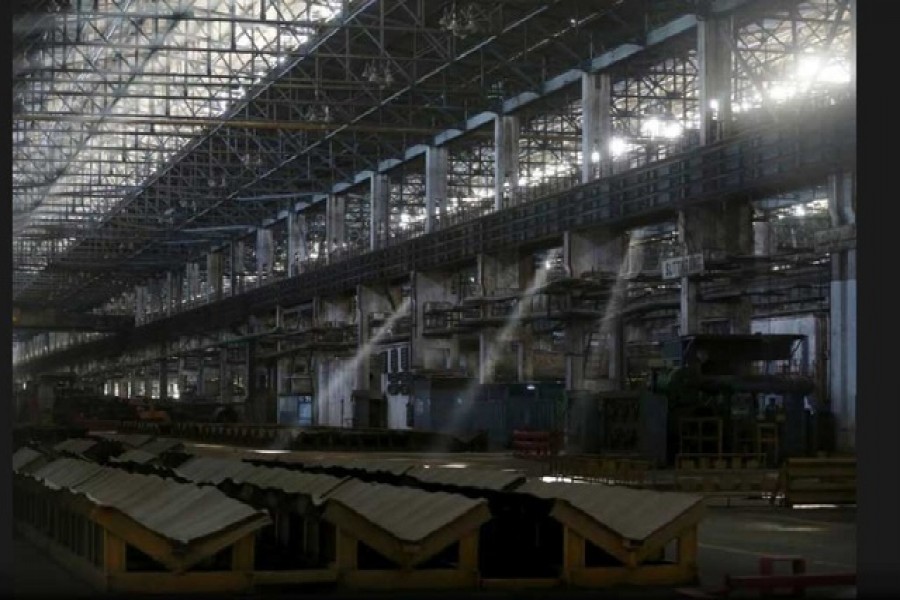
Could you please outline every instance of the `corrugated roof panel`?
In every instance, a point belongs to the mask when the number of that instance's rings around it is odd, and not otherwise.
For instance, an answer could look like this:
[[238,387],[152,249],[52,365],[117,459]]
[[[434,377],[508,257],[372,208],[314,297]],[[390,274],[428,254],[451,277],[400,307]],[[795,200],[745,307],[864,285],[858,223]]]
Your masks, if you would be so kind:
[[157,438],[139,447],[141,451],[158,456],[164,453],[179,449],[183,447],[183,441],[171,438]]
[[142,446],[154,439],[154,436],[146,434],[127,434],[100,432],[101,433],[91,434],[96,437],[120,443],[131,448],[137,448]]
[[624,487],[595,484],[549,483],[538,480],[530,480],[515,491],[543,498],[563,500],[623,538],[636,541],[642,541],[703,501],[702,497],[686,494],[633,489]]
[[199,483],[208,483],[216,485],[227,479],[236,480],[251,472],[255,467],[251,464],[236,460],[204,456],[192,458],[177,468],[175,472],[182,477],[191,481]]
[[519,473],[496,470],[473,468],[451,468],[436,466],[427,467],[421,466],[412,468],[406,475],[423,482],[497,491],[507,490],[525,481],[525,477]]
[[16,473],[25,470],[31,465],[42,459],[46,458],[42,453],[32,448],[26,446],[18,449],[14,454],[12,462],[13,468],[13,472]]
[[71,459],[61,459],[35,475],[47,483],[52,482],[77,494],[83,495],[97,505],[116,509],[150,530],[170,540],[185,544],[214,534],[235,525],[257,519],[261,528],[268,520],[265,513],[228,497],[216,488],[177,483],[150,475],[141,475]]
[[458,495],[439,492],[435,493],[404,487],[367,483],[351,480],[335,489],[328,497],[327,501],[339,503],[400,540],[410,542],[419,542],[487,502],[482,499],[473,499]]
[[91,478],[104,470],[102,466],[92,463],[72,458],[62,458],[48,464],[33,473],[32,477],[54,488],[69,488]]
[[146,464],[155,460],[159,457],[156,454],[150,453],[140,449],[131,449],[126,451],[117,457],[111,458],[112,461],[120,463],[125,463]]
[[93,448],[99,443],[95,440],[82,438],[72,438],[63,441],[55,445],[53,448],[56,452],[76,454],[81,455]]
[[291,495],[302,495],[309,496],[313,502],[317,504],[323,501],[327,495],[348,479],[328,475],[304,473],[285,469],[264,467],[258,466],[254,470],[231,480],[266,490],[276,490]]
[[328,468],[333,467],[367,472],[374,474],[378,473],[396,475],[402,475],[418,464],[414,462],[406,460],[376,459],[346,458],[344,459],[308,459],[304,461],[308,465]]

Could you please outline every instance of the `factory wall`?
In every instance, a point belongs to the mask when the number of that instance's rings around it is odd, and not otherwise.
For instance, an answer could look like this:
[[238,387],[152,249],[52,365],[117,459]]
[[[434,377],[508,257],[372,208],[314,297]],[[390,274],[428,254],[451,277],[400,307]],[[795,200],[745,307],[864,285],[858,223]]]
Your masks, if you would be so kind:
[[319,361],[316,370],[316,387],[314,400],[316,408],[315,425],[339,427],[353,417],[351,398],[356,382],[356,371],[352,359],[326,358]]

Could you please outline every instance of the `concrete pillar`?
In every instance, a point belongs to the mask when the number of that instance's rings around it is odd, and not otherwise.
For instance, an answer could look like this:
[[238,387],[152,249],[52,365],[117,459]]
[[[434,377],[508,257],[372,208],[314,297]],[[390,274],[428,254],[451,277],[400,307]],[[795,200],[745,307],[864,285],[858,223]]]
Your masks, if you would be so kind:
[[731,97],[732,91],[732,49],[733,31],[731,18],[711,18],[702,20],[698,23],[697,32],[698,58],[698,77],[701,144],[713,143],[728,135],[731,127],[732,109]]
[[[610,77],[608,73],[583,73],[582,78],[582,109],[583,113],[582,134],[582,183],[587,183],[597,178],[600,174],[600,162],[609,159],[609,145],[612,135],[611,88]],[[593,158],[598,154],[598,159]]]
[[219,252],[213,252],[207,255],[207,275],[209,295],[210,299],[216,301],[223,299],[224,258],[223,254]]
[[302,214],[296,214],[291,210],[288,215],[288,276],[295,276],[301,272],[301,264],[305,262],[308,258],[308,227],[306,216]]
[[330,262],[335,251],[341,247],[345,241],[345,225],[346,197],[330,194],[326,200],[326,244],[325,251]]
[[773,235],[771,222],[767,221],[757,221],[753,223],[753,237],[754,241],[753,248],[753,255],[763,257],[774,255],[776,250],[775,245],[775,236]]
[[257,274],[260,280],[266,280],[272,276],[274,265],[274,238],[272,229],[261,228],[256,231],[256,250]]
[[521,259],[517,251],[512,251],[501,254],[491,255],[478,255],[477,262],[478,280],[483,296],[490,296],[523,289],[526,283],[521,276],[520,269],[520,263]]
[[198,263],[188,263],[186,266],[186,272],[188,295],[189,300],[193,301],[201,296],[201,290],[200,267]]
[[161,357],[159,363],[159,397],[162,402],[168,399],[168,352],[164,344],[161,350]]
[[174,314],[180,310],[182,300],[183,284],[183,277],[181,273],[177,272],[168,272],[166,275],[166,283],[168,290],[167,314]]
[[146,286],[135,286],[135,325],[142,325],[145,320],[147,307],[146,306]]
[[[687,209],[679,213],[678,228],[684,256],[703,254],[706,261],[753,255],[754,245],[752,207],[747,200],[734,200],[707,206]],[[714,313],[729,320],[731,334],[749,334],[753,307],[747,297],[741,297],[735,302],[717,308],[708,304],[702,305],[699,301],[700,282],[695,274],[681,278],[680,335],[691,335],[703,333],[703,321]],[[739,279],[733,281],[738,292],[742,291],[746,282]]]
[[374,250],[387,246],[389,241],[390,213],[390,181],[387,175],[373,174],[370,180],[370,249]]
[[446,207],[448,191],[448,150],[444,147],[429,146],[426,151],[426,166],[425,170],[426,190],[426,211],[425,232],[429,233],[435,230],[437,224],[446,214]]
[[382,290],[360,285],[357,289],[357,318],[359,342],[359,348],[366,348],[367,352],[358,352],[358,371],[356,381],[359,389],[366,389],[373,393],[381,393],[380,382],[371,377],[371,355],[377,351],[377,347],[371,347],[375,333],[372,329],[371,324],[373,313],[385,313],[389,315],[393,313],[393,309],[390,300]]
[[429,273],[417,272],[412,274],[415,314],[415,327],[410,359],[410,363],[414,368],[430,370],[453,369],[459,366],[453,359],[458,359],[458,341],[455,337],[448,339],[437,339],[426,337],[423,332],[425,323],[425,307],[429,302],[451,301],[451,278],[443,273]]
[[[830,402],[837,424],[837,442],[839,450],[852,451],[855,447],[856,379],[856,248],[831,253],[832,278],[830,291],[829,382]],[[838,227],[855,224],[855,178],[852,172],[829,176],[830,193],[829,208],[833,226]]]
[[497,115],[495,122],[495,146],[494,151],[495,183],[495,209],[499,210],[515,200],[517,193],[519,174],[519,117]]
[[226,403],[231,402],[231,374],[229,360],[229,350],[227,347],[223,347],[220,352],[219,369],[219,382],[221,402]]

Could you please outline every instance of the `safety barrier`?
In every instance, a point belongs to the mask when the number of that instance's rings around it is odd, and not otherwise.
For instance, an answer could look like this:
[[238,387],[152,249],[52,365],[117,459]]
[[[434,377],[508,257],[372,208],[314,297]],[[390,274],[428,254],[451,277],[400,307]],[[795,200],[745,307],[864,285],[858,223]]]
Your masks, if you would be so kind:
[[777,472],[765,469],[766,457],[764,453],[752,454],[681,454],[676,457],[675,488],[680,491],[700,494],[711,499],[724,499],[729,506],[734,499],[740,498],[761,500],[774,492],[777,484]]
[[836,457],[834,458],[789,458],[781,470],[778,482],[778,491],[783,493],[783,503],[789,507],[802,504],[840,505],[841,504],[856,504],[856,457]]
[[547,458],[558,453],[560,446],[559,435],[553,432],[545,431],[530,431],[516,430],[513,432],[512,443],[513,453],[515,457],[530,458]]
[[546,462],[545,476],[575,479],[584,481],[636,487],[643,487],[648,485],[648,473],[651,465],[649,461],[633,457],[600,456],[586,455],[553,456]]
[[[841,587],[854,587],[856,583],[856,573],[824,573],[806,574],[806,559],[795,556],[762,556],[759,560],[759,574],[746,576],[725,576],[723,585],[719,588],[707,591],[697,588],[677,589],[680,596],[704,600],[729,597],[733,592],[750,591],[757,591],[769,597],[779,590],[789,590],[792,597],[802,597],[808,588]],[[791,567],[791,573],[787,575],[774,575],[774,565],[779,562],[788,563]]]

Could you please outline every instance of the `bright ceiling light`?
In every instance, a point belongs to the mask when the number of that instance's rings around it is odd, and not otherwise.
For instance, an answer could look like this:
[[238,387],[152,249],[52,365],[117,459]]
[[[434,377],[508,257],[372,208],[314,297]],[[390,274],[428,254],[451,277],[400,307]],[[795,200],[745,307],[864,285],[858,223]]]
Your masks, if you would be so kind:
[[593,151],[590,157],[592,163],[598,163],[600,160],[600,155],[599,151]]
[[611,139],[609,146],[610,152],[613,157],[617,157],[622,155],[627,151],[628,147],[627,143],[623,139],[618,137],[615,137]]
[[666,124],[662,132],[663,136],[669,139],[674,139],[680,137],[683,131],[683,127],[677,121],[673,121]]
[[822,63],[822,59],[815,56],[805,56],[800,58],[797,69],[797,76],[802,81],[810,82],[816,79]]

